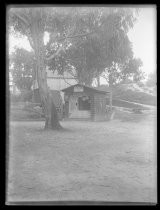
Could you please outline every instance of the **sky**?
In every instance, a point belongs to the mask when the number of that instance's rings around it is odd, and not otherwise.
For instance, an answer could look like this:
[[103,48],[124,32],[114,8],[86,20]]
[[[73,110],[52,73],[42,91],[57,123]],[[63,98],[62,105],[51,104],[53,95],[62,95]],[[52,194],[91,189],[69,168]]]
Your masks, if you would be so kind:
[[135,57],[140,57],[143,63],[143,71],[147,74],[151,73],[154,71],[156,71],[156,64],[157,66],[156,59],[156,44],[157,40],[156,35],[157,34],[156,31],[157,27],[156,26],[156,8],[141,8],[137,23],[133,26],[135,27],[129,31],[128,35],[130,40],[133,44],[133,50]]
[[[134,55],[136,58],[140,58],[142,60],[143,64],[142,70],[144,71],[146,75],[155,71],[156,71],[157,66],[156,59],[156,49],[157,51],[156,44],[157,40],[156,35],[157,34],[156,29],[157,29],[156,22],[156,8],[152,6],[144,8],[141,8],[137,21],[134,26],[132,30],[131,28],[128,34],[129,38],[133,45],[133,49]],[[29,50],[31,49],[28,41],[27,38],[18,38],[18,39],[12,36],[9,40],[9,49],[10,53],[14,51],[14,46],[22,47]],[[45,40],[45,42],[48,38],[46,33]]]

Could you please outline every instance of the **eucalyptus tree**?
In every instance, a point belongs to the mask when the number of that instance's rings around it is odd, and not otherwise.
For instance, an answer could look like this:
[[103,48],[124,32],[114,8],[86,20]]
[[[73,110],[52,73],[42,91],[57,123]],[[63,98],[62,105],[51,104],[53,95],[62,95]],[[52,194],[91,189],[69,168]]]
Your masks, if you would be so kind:
[[[138,75],[140,75],[139,67],[138,65],[140,65],[141,67],[141,62],[138,61],[140,60],[135,60],[133,54],[132,44],[128,37],[128,32],[134,25],[137,19],[138,11],[137,9],[130,9],[130,8],[127,10],[123,8],[122,9],[118,9],[116,13],[112,13],[107,19],[108,19],[106,26],[107,27],[111,29],[112,35],[109,40],[107,37],[106,39],[104,33],[102,33],[102,44],[104,63],[104,70],[99,72],[100,73],[99,75],[105,78],[109,86],[110,92],[110,107],[112,110],[112,87],[120,82],[125,78],[130,76],[134,76],[134,78],[138,78]],[[139,64],[136,66],[135,63]]]
[[[9,27],[13,27],[15,31],[17,31],[27,37],[31,46],[33,50],[36,62],[36,67],[35,67],[40,95],[43,108],[44,108],[46,121],[45,122],[45,129],[60,129],[62,128],[58,120],[57,112],[51,95],[47,84],[46,71],[46,62],[50,60],[56,56],[64,47],[65,43],[58,44],[58,48],[55,53],[50,56],[46,55],[46,48],[44,44],[44,33],[47,31],[53,34],[52,35],[50,41],[55,41],[56,39],[60,39],[65,36],[62,32],[66,30],[62,27],[64,26],[61,22],[65,20],[67,26],[68,22],[68,19],[72,19],[71,15],[71,8],[66,9],[62,8],[42,7],[25,7],[21,8],[11,8],[8,10],[9,22]],[[65,42],[65,38],[63,42]]]
[[[49,69],[53,70],[57,69],[60,74],[63,74],[66,70],[70,72],[74,77],[77,81],[77,82],[82,84],[91,85],[93,79],[95,74],[95,69],[97,68],[98,58],[100,62],[101,57],[100,53],[100,49],[98,32],[102,26],[100,21],[101,9],[99,8],[79,8],[74,10],[75,13],[74,18],[74,30],[73,35],[68,37],[65,48],[59,54],[59,55],[51,59],[48,63]],[[56,48],[58,48],[58,44],[55,40],[54,45],[47,44],[47,52],[49,55],[56,51]],[[106,13],[109,14],[110,10],[106,8]]]
[[144,79],[145,78],[145,74],[142,70],[141,68],[143,65],[143,63],[141,59],[139,58],[133,58],[128,61],[130,62],[124,63],[121,67],[121,83],[125,82],[128,78],[132,79],[133,82],[137,83]]
[[[75,31],[77,34],[81,32],[82,36],[75,36],[74,39],[69,39],[68,45],[65,49],[59,56],[59,58],[52,59],[50,63],[51,69],[55,66],[59,67],[61,73],[65,68],[69,64],[75,67],[75,76],[80,83],[91,85],[93,79],[101,74],[107,66],[111,65],[116,59],[117,61],[118,56],[124,60],[126,59],[126,53],[128,53],[128,58],[131,53],[130,43],[127,39],[127,33],[130,27],[133,27],[134,21],[136,20],[134,12],[138,10],[133,10],[129,8],[116,8],[93,8],[88,12],[86,14],[84,10],[79,11],[79,15],[75,16]],[[119,46],[128,47],[127,52]],[[52,53],[53,47],[50,50],[48,47],[48,54]],[[54,44],[54,50],[55,50],[57,43]],[[87,36],[83,36],[86,34],[87,32]],[[88,7],[86,10],[88,11]]]
[[125,83],[129,78],[132,82],[136,82],[137,83],[143,79],[144,79],[144,74],[142,70],[141,71],[142,62],[140,59],[132,58],[129,60],[122,64],[116,63],[113,62],[111,66],[105,69],[101,76],[106,79],[107,84],[109,85],[110,93],[110,109],[112,109],[112,92],[113,86],[117,86],[120,84]]
[[[65,51],[65,49],[68,45],[70,39],[77,39],[75,38],[86,36],[94,32],[83,29],[79,26],[78,22],[79,18],[86,16],[86,14],[90,13],[90,9],[86,8],[75,8],[39,7],[24,7],[22,8],[9,8],[8,11],[8,26],[14,28],[14,30],[24,35],[28,38],[30,45],[33,50],[36,62],[35,72],[36,72],[39,89],[42,105],[44,107],[46,120],[45,123],[45,128],[54,129],[60,129],[62,128],[59,122],[55,106],[47,85],[46,70],[47,61],[48,62],[58,56],[61,52]],[[50,33],[50,37],[49,44],[52,45],[54,49],[52,54],[47,53],[47,48],[44,44],[44,34],[46,31]]]
[[[56,68],[63,72],[66,66],[73,66],[76,72],[76,74],[81,83],[87,76],[87,80],[83,83],[90,83],[91,79],[99,74],[114,61],[114,58],[110,59],[108,55],[110,51],[110,44],[105,44],[112,42],[112,46],[114,46],[114,37],[120,35],[120,29],[127,33],[128,29],[133,26],[135,19],[133,9],[125,8],[120,8],[86,7],[40,7],[9,8],[8,13],[8,17],[9,27],[13,27],[15,31],[17,31],[27,37],[33,50],[36,62],[36,66],[35,68],[42,104],[44,108],[46,121],[45,122],[45,128],[54,129],[60,129],[62,128],[59,122],[55,106],[47,85],[46,68],[47,65],[55,65],[56,61]],[[74,49],[79,49],[79,43],[82,47],[79,54],[77,50],[78,57],[84,58],[79,60],[78,58],[74,61],[73,56]],[[48,32],[50,36],[49,41],[45,46],[44,41],[44,36],[45,32]],[[97,45],[94,50],[94,40]],[[64,54],[64,58],[60,57]],[[70,58],[70,52],[72,52]]]

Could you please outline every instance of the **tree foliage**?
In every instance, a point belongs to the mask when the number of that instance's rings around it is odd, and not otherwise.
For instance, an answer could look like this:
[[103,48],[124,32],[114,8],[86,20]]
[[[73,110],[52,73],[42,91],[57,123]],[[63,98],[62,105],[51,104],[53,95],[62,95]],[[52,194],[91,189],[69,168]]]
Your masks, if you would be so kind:
[[117,77],[115,76],[114,84],[125,83],[130,81],[131,82],[136,82],[136,83],[141,81],[145,77],[144,73],[141,69],[141,68],[143,64],[141,60],[142,59],[137,58],[133,58],[133,57],[131,58],[127,61],[121,64],[117,65],[118,67],[117,73]]
[[33,52],[30,52],[22,48],[17,48],[15,52],[11,55],[10,62],[12,67],[10,70],[13,80],[13,81],[18,88],[18,89],[23,90],[30,90],[32,85],[32,83],[35,77],[35,61]]
[[[50,67],[50,69],[57,69],[61,75],[70,66],[74,66],[75,76],[79,82],[84,84],[91,85],[94,78],[98,77],[107,67],[110,68],[115,63],[121,64],[127,61],[133,57],[132,47],[131,43],[128,38],[127,33],[130,27],[133,27],[135,20],[136,20],[132,10],[128,9],[118,8],[111,8],[107,9],[101,8],[93,8],[85,11],[82,9],[81,13],[78,9],[78,15],[77,13],[73,16],[75,21],[73,29],[74,28],[72,35],[74,38],[69,38],[67,43],[65,47],[58,56],[58,58],[53,58],[48,64]],[[52,44],[52,48],[46,48],[49,55],[56,51],[56,48],[58,48],[58,43],[56,40],[53,46]],[[88,34],[84,36],[78,36],[74,37],[74,34]]]
[[148,77],[147,82],[146,80],[146,85],[149,87],[155,87],[157,83],[157,78],[156,71],[154,71],[154,72],[149,74]]
[[[11,8],[9,11],[9,23],[15,30],[27,37],[34,53],[36,66],[35,68],[42,102],[45,111],[46,119],[46,127],[53,127],[55,126],[60,127],[56,120],[57,118],[55,113],[51,114],[53,109],[53,105],[47,85],[46,70],[46,66],[49,65],[51,69],[57,69],[61,75],[66,69],[72,68],[76,71],[75,75],[80,83],[91,84],[94,77],[96,77],[102,73],[106,68],[114,71],[112,67],[123,63],[132,55],[131,45],[128,39],[127,34],[129,28],[133,27],[135,20],[135,11],[129,8],[100,8],[96,7],[92,8],[84,7],[61,7],[57,8],[47,7],[32,7],[24,8]],[[45,32],[48,32],[50,36],[49,42],[45,45],[43,40]]]

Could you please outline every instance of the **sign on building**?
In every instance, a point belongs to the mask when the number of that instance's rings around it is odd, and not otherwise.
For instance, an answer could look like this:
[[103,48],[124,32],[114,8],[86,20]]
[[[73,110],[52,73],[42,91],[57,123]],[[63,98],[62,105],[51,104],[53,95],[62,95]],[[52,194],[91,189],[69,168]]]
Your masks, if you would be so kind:
[[83,92],[83,87],[79,86],[75,86],[74,88],[74,92]]

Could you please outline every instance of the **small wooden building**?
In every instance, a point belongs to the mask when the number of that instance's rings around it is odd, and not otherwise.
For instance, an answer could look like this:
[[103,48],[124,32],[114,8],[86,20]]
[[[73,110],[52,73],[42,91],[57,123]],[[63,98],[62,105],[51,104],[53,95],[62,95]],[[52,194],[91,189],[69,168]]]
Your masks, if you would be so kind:
[[64,99],[65,103],[64,108],[65,112],[65,118],[68,119],[87,119],[93,121],[102,121],[106,119],[106,102],[107,102],[106,98],[108,97],[109,93],[109,92],[97,90],[97,89],[78,84],[75,85],[71,86],[62,90],[60,90],[64,92]]

